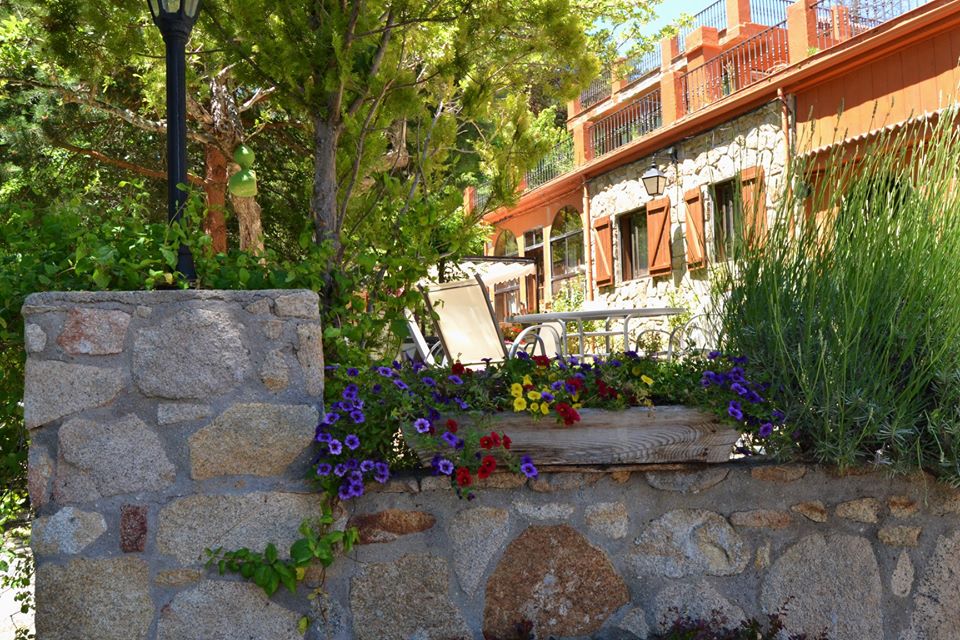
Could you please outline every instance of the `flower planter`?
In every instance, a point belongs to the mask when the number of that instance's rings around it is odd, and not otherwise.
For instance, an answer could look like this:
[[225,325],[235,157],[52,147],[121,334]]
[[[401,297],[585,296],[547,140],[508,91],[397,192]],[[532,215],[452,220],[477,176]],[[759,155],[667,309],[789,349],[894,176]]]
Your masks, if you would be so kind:
[[[570,426],[561,425],[550,419],[535,420],[526,413],[505,413],[493,416],[486,428],[506,433],[512,440],[512,452],[516,455],[529,455],[539,467],[554,465],[650,464],[686,462],[720,463],[728,460],[733,446],[739,438],[738,432],[721,423],[715,416],[691,407],[673,405],[650,408],[639,407],[618,411],[595,409],[580,409],[581,420]],[[436,451],[430,448],[419,438],[407,438],[423,463],[428,464]],[[472,421],[465,417],[460,424],[468,424]]]

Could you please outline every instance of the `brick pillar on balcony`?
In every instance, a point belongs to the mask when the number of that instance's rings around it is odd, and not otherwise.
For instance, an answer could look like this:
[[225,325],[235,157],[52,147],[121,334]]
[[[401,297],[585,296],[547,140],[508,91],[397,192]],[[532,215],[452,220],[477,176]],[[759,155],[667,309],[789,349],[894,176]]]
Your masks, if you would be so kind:
[[811,49],[817,47],[816,20],[816,11],[814,5],[815,0],[800,0],[787,7],[787,20],[789,55],[789,60],[791,64],[801,61],[807,57]]
[[475,191],[476,193],[476,188],[472,186],[469,186],[464,189],[463,204],[464,210],[468,216],[472,213],[473,209],[474,197]]
[[679,54],[679,49],[676,35],[670,38],[665,38],[661,40],[661,71],[665,72],[671,68],[673,59]]
[[683,115],[681,108],[681,97],[679,87],[679,73],[675,71],[667,71],[660,76],[662,122],[663,126],[668,126],[674,122]]
[[713,27],[704,26],[696,29],[689,34],[686,39],[686,50],[687,68],[692,69],[701,65],[706,61],[718,55],[721,51],[719,40],[718,30]]
[[726,41],[738,39],[747,24],[752,22],[751,13],[750,0],[726,0],[726,12],[727,16],[726,35]]
[[591,122],[583,122],[575,125],[572,132],[573,136],[574,150],[574,162],[575,166],[580,166],[592,159],[592,146],[590,138],[592,126]]
[[571,119],[581,112],[581,109],[579,101],[579,96],[567,102],[567,111],[568,119]]

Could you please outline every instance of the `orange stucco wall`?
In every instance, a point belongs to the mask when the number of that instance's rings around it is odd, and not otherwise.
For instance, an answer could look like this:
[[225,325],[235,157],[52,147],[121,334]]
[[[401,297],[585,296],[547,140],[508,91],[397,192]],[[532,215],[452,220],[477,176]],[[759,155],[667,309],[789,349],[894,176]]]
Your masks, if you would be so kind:
[[798,93],[796,103],[798,143],[801,148],[814,149],[878,129],[945,106],[955,99],[960,78],[960,70],[957,65],[960,58],[960,26],[894,52]]

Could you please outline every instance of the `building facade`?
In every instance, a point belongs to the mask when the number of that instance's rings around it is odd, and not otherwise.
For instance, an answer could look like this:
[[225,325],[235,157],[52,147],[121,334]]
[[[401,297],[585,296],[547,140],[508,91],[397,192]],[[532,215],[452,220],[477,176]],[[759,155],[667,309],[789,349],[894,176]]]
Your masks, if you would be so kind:
[[[496,287],[497,311],[502,320],[519,311],[541,311],[585,303],[606,306],[683,306],[695,313],[707,305],[713,271],[727,260],[736,228],[756,233],[773,223],[792,156],[822,152],[864,138],[880,130],[935,113],[956,101],[960,52],[960,0],[720,0],[703,9],[676,37],[663,41],[660,49],[624,63],[618,77],[604,74],[568,106],[568,137],[529,172],[515,206],[491,208],[482,192],[467,190],[464,206],[489,208],[483,219],[494,227],[486,253],[532,257],[538,264],[535,275]],[[663,194],[648,194],[640,177],[653,165],[667,178]]]

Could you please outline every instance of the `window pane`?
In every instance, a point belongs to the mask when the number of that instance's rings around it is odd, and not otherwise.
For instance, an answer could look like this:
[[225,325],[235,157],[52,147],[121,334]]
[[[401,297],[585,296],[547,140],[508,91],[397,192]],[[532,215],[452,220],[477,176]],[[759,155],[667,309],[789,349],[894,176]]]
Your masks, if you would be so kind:
[[648,264],[647,221],[646,210],[633,214],[632,249],[633,263],[635,267],[635,276],[645,275],[648,271]]

